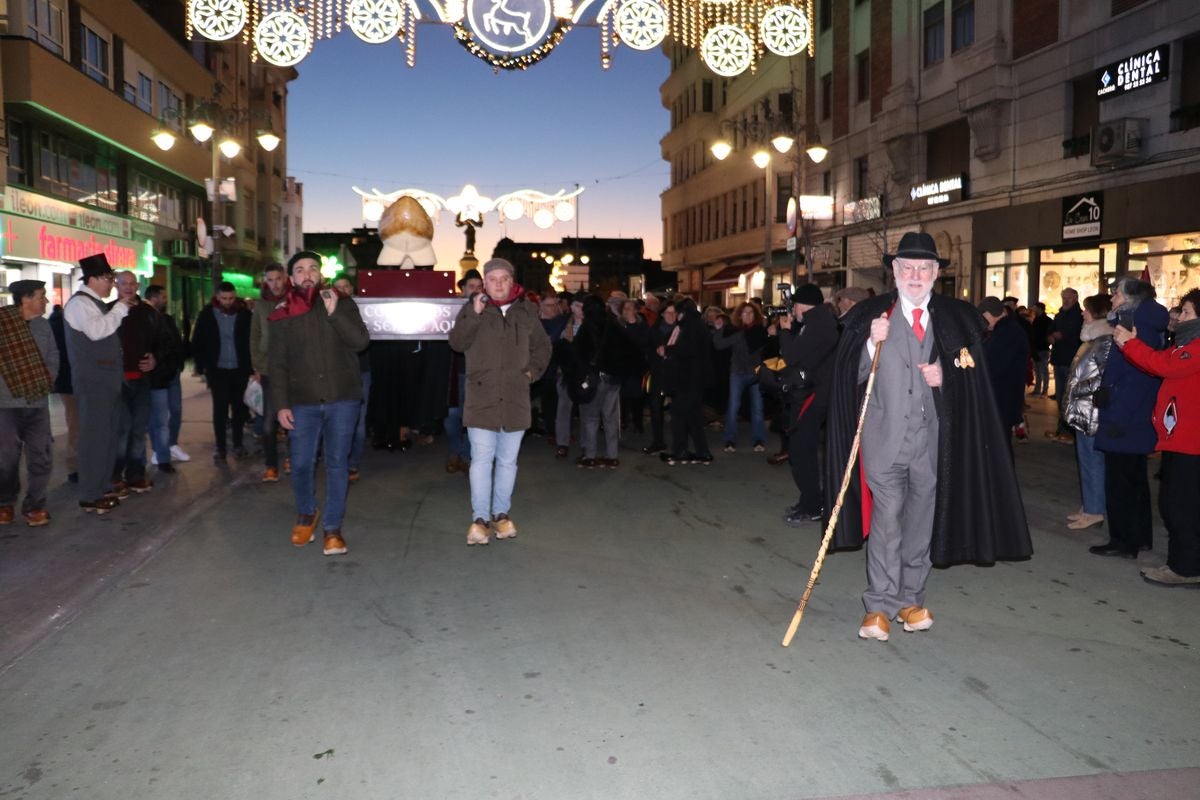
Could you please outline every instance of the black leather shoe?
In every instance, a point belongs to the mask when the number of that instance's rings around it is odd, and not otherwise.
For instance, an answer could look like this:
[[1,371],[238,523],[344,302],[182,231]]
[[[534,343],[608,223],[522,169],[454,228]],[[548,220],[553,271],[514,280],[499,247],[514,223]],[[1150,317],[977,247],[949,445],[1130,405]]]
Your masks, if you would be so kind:
[[1089,547],[1089,552],[1094,555],[1119,557],[1128,558],[1135,558],[1138,553],[1128,551],[1123,549],[1118,545],[1110,541],[1110,542],[1100,545]]

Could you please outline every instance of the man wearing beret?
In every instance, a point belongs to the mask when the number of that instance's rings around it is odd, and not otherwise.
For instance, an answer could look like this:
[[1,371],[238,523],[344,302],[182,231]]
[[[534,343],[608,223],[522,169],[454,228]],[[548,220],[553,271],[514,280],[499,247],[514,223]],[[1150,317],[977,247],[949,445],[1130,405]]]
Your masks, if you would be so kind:
[[466,392],[464,414],[472,455],[469,474],[473,520],[467,531],[467,545],[486,545],[493,532],[498,540],[515,536],[518,528],[509,515],[517,471],[517,459],[523,434],[531,423],[530,384],[541,376],[550,361],[551,349],[550,341],[538,318],[536,305],[524,299],[524,289],[515,282],[513,264],[503,259],[492,259],[483,266],[483,291],[475,293],[461,309],[448,339],[451,348],[466,355]]
[[47,303],[44,281],[20,279],[9,286],[13,304],[0,310],[0,525],[10,524],[14,518],[14,509],[20,488],[19,463],[23,451],[26,460],[27,482],[22,514],[27,525],[36,527],[48,524],[50,516],[46,508],[47,490],[52,464],[51,436],[48,401],[59,367],[59,356],[53,332],[44,316]]
[[933,238],[928,233],[908,232],[901,238],[896,254],[884,256],[894,275],[896,290],[858,303],[846,316],[835,362],[828,431],[827,496],[831,509],[849,459],[859,411],[876,353],[878,357],[873,393],[869,399],[859,457],[836,531],[834,547],[859,547],[866,538],[868,586],[862,597],[866,613],[857,634],[864,639],[888,640],[891,621],[901,621],[906,632],[929,630],[934,618],[925,604],[926,582],[932,566],[1029,557],[1032,548],[1012,461],[1004,457],[1006,434],[996,408],[983,347],[985,324],[979,312],[965,301],[931,292],[939,270],[950,262],[938,256]]
[[106,514],[118,505],[118,498],[108,491],[116,456],[117,437],[120,422],[123,373],[123,355],[118,331],[133,302],[133,297],[110,303],[105,300],[114,288],[115,275],[104,253],[99,253],[80,260],[83,287],[67,301],[64,311],[65,333],[77,406],[80,431],[78,452],[80,509],[89,513]]

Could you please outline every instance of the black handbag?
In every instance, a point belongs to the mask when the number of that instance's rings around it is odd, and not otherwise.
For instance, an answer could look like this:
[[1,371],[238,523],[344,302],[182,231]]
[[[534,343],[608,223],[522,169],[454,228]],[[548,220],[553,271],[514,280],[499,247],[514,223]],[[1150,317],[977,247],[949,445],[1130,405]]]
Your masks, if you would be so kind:
[[588,365],[587,367],[575,369],[565,382],[568,395],[573,402],[578,405],[583,405],[592,401],[596,395],[601,378],[599,370],[595,365]]

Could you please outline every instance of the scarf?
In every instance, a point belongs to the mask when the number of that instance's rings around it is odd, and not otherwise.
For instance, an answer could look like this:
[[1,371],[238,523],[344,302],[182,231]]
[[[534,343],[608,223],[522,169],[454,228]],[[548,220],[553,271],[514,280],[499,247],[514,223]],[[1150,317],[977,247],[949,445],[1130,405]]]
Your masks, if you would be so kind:
[[311,287],[307,289],[292,285],[268,317],[268,321],[274,322],[306,314],[310,311],[318,295],[317,287]]
[[22,316],[20,305],[11,305],[0,308],[0,352],[4,353],[0,361],[0,375],[14,398],[20,398],[32,403],[47,396],[53,390],[53,377],[49,373],[27,322]]
[[1082,342],[1089,342],[1102,337],[1112,335],[1112,328],[1105,319],[1094,319],[1084,324],[1082,328],[1080,337]]
[[488,304],[498,307],[506,306],[511,304],[524,294],[525,290],[518,284],[514,280],[510,294],[506,299],[500,300],[489,297]]
[[1175,345],[1177,347],[1186,345],[1200,337],[1200,318],[1185,321],[1177,322],[1175,330]]

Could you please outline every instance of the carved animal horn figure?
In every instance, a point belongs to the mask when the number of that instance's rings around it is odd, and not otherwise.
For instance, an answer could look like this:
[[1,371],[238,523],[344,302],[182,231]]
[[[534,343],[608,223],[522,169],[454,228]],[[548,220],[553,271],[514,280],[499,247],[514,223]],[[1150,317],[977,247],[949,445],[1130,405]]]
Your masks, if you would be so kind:
[[416,199],[409,196],[402,196],[388,207],[380,219],[379,234],[384,246],[377,261],[379,266],[404,266],[406,261],[413,267],[431,267],[436,261],[431,243],[434,227],[429,215]]

